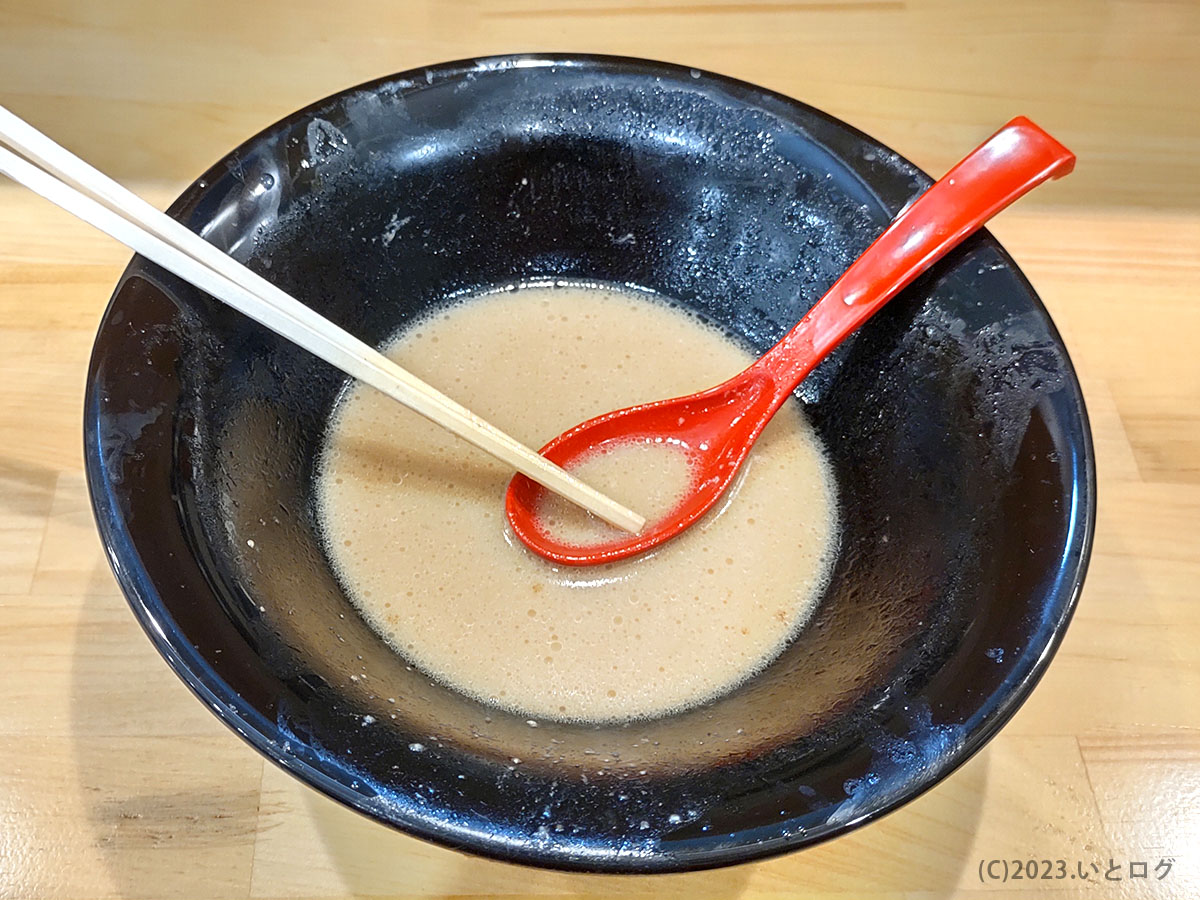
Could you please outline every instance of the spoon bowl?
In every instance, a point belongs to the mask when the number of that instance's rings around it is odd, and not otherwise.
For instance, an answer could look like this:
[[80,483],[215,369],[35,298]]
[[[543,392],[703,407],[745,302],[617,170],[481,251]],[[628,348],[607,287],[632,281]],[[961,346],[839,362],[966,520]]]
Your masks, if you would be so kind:
[[614,445],[634,443],[667,443],[685,452],[693,475],[688,491],[670,511],[635,534],[613,532],[616,537],[583,547],[558,539],[536,512],[546,495],[545,488],[528,478],[514,479],[506,496],[506,513],[513,530],[523,542],[551,560],[568,565],[588,565],[609,562],[647,551],[686,530],[711,508],[731,484],[752,445],[778,407],[777,392],[769,378],[756,375],[746,378],[741,376],[703,392],[617,410],[589,420],[555,438],[540,451],[548,460],[567,466]]
[[543,490],[522,474],[512,479],[506,497],[506,515],[515,535],[533,550],[553,562],[577,566],[605,563],[640,554],[682,533],[714,505],[727,488],[771,417],[800,383],[834,349],[912,281],[1000,211],[1044,181],[1066,175],[1074,168],[1075,155],[1027,118],[1014,118],[908,206],[847,270],[785,337],[743,373],[712,389],[680,398],[644,404],[604,414],[574,427],[545,446],[541,454],[567,470],[606,445],[632,441],[678,444],[691,456],[692,476],[688,491],[668,513],[636,533],[585,545],[570,544],[554,536],[538,516]]

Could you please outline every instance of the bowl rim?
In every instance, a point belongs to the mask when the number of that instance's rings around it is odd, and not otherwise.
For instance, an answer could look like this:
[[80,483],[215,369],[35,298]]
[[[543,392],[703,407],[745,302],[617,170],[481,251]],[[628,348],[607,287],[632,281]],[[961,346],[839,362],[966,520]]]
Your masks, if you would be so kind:
[[[363,793],[320,769],[315,758],[294,746],[284,752],[284,738],[276,724],[241,702],[238,693],[210,667],[168,614],[126,528],[117,498],[110,492],[98,435],[101,338],[125,282],[139,271],[143,259],[135,254],[119,279],[100,322],[90,356],[84,408],[84,461],[92,511],[111,569],[139,624],[173,671],[222,722],[267,759],[340,804],[389,827],[448,848],[502,861],[573,872],[658,874],[699,870],[769,858],[826,841],[887,815],[925,793],[969,760],[998,733],[1028,698],[1060,646],[1078,603],[1090,560],[1096,524],[1096,465],[1090,422],[1077,373],[1058,330],[1037,293],[1011,257],[989,233],[988,237],[1039,311],[1062,356],[1064,373],[1081,426],[1082,445],[1075,447],[1072,524],[1061,559],[1059,577],[1046,595],[1070,593],[1045,645],[1027,672],[1015,684],[997,689],[999,704],[976,711],[984,718],[973,726],[963,723],[967,738],[921,771],[903,791],[817,835],[785,834],[763,840],[690,850],[671,850],[655,857],[606,856],[581,858],[541,853],[536,848],[428,828],[429,822],[398,819]],[[629,56],[565,52],[533,52],[462,58],[385,75],[339,90],[304,106],[259,130],[229,151],[192,182],[166,210],[176,218],[227,171],[226,159],[250,153],[255,145],[349,96],[391,86],[404,88],[472,73],[530,67],[590,68],[628,74],[656,74],[678,80],[701,79],[722,88],[753,92],[781,105],[825,121],[855,140],[891,150],[859,129],[804,102],[747,81],[685,65]],[[929,176],[898,153],[894,158],[930,181]]]

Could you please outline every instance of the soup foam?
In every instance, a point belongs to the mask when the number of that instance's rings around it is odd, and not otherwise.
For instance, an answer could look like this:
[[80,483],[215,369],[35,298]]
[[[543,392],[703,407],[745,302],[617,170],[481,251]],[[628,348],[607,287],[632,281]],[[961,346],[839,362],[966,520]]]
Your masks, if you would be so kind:
[[[339,401],[331,420],[317,475],[318,514],[328,555],[348,596],[368,623],[401,655],[434,678],[472,697],[530,718],[607,722],[666,715],[722,695],[770,663],[808,619],[819,599],[831,569],[837,530],[836,494],[831,468],[798,403],[790,400],[766,428],[735,484],[717,507],[687,532],[648,555],[601,566],[576,568],[553,565],[520,545],[506,525],[502,501],[512,471],[369,387],[353,384]],[[572,425],[608,410],[707,388],[743,370],[753,358],[723,334],[653,295],[597,285],[529,285],[466,298],[403,329],[383,350],[388,356],[534,448]],[[636,445],[586,461],[576,473],[648,517],[666,512],[690,477],[684,454],[649,453]],[[593,527],[577,513],[560,510],[561,525],[586,543]]]

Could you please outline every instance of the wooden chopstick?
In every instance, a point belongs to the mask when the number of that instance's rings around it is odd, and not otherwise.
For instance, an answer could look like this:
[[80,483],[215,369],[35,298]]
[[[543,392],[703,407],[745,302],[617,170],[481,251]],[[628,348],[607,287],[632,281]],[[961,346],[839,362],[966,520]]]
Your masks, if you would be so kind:
[[0,147],[0,172],[191,283],[353,377],[372,386],[486,452],[550,490],[561,495],[614,526],[636,534],[645,524],[644,518],[592,488],[414,376],[372,348],[245,267],[179,223],[159,211],[4,108],[0,106],[0,141],[26,158]]

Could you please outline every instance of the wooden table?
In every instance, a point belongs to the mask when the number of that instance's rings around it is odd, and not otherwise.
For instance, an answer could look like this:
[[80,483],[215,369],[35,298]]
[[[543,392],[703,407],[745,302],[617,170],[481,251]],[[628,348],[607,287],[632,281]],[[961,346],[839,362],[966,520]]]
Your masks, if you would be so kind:
[[[934,171],[1018,111],[1034,116],[1080,154],[1079,172],[1004,215],[993,229],[1028,273],[1058,322],[1081,375],[1097,442],[1101,509],[1091,572],[1075,621],[1044,682],[998,738],[941,786],[881,822],[799,855],[720,871],[654,878],[576,876],[481,861],[392,833],[329,802],[264,762],[197,703],[150,648],[114,585],[94,531],[81,472],[81,401],[86,360],[99,315],[128,253],[21,190],[0,184],[0,897],[339,897],[347,895],[818,896],[935,898],[979,893],[1192,898],[1200,896],[1200,403],[1200,105],[1200,6],[1193,2],[779,2],[543,0],[303,3],[5,2],[0,2],[0,100],[164,203],[223,150],[294,107],[367,77],[443,59],[516,49],[584,49],[672,59],[765,83],[841,115]],[[1072,879],[981,884],[980,860],[1063,859]]]

